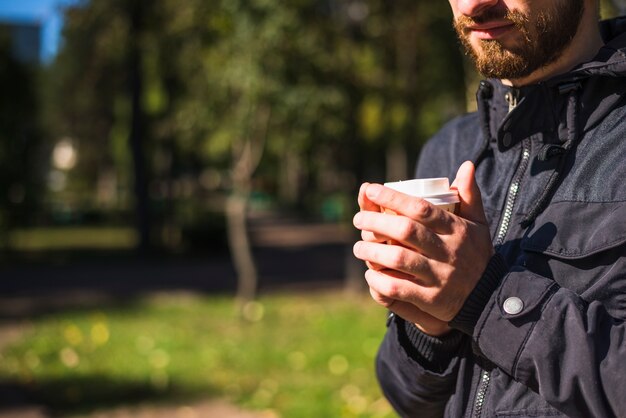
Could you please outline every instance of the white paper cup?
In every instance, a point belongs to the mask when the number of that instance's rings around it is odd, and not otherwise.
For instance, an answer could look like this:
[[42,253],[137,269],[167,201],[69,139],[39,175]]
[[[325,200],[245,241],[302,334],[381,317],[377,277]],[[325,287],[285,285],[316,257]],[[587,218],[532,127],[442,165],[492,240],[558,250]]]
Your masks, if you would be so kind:
[[448,178],[435,178],[417,179],[395,182],[384,183],[384,186],[411,196],[419,197],[440,208],[449,212],[456,213],[458,212],[460,202],[457,190],[450,190],[449,182]]

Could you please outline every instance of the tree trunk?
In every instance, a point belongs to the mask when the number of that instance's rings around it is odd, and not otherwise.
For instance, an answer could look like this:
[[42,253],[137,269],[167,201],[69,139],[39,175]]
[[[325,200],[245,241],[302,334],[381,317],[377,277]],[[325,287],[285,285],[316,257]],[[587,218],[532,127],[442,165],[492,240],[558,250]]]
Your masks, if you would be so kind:
[[242,306],[255,299],[258,285],[258,277],[256,265],[252,252],[251,244],[249,238],[247,219],[247,211],[249,199],[249,193],[245,192],[235,192],[228,198],[226,208],[228,241],[230,251],[236,271],[238,279],[236,296]]
[[270,105],[261,104],[255,110],[249,121],[251,127],[249,135],[233,146],[233,167],[232,171],[233,187],[231,195],[228,199],[226,210],[229,247],[237,275],[237,297],[241,308],[256,298],[258,285],[258,275],[249,237],[247,218],[247,212],[250,194],[252,189],[252,181],[253,175],[261,160],[265,145],[271,113]]

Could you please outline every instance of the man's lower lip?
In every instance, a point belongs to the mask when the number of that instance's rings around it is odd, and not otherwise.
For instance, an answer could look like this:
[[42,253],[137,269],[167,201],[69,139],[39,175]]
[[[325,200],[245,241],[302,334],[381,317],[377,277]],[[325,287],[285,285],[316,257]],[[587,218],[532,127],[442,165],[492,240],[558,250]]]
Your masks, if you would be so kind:
[[486,39],[484,40],[492,39],[496,39],[502,36],[514,28],[514,25],[506,25],[508,26],[503,26],[486,29],[472,29],[471,31],[474,35],[480,39]]

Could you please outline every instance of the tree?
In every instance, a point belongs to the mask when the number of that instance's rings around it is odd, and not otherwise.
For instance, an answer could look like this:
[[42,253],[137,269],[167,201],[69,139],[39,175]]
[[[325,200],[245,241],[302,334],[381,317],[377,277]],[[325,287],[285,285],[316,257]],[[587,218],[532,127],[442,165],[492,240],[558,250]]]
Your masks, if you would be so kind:
[[42,156],[42,135],[39,122],[40,107],[37,98],[36,90],[39,73],[36,64],[18,61],[12,50],[9,31],[4,27],[0,27],[0,87],[2,93],[0,99],[0,173],[0,248],[7,244],[8,232],[12,227],[28,225],[36,219],[42,202],[41,192],[45,179],[45,167],[48,162]]
[[[55,84],[56,104],[63,98],[64,108],[49,107],[55,131],[78,139],[83,157],[79,171],[83,184],[95,184],[99,172],[112,166],[123,183],[141,185],[135,192],[135,202],[144,202],[143,231],[170,225],[173,229],[183,222],[196,226],[201,216],[190,215],[189,207],[201,207],[203,193],[228,196],[226,205],[231,251],[240,276],[240,297],[247,301],[255,296],[257,275],[247,230],[249,205],[254,192],[262,191],[283,208],[336,221],[349,219],[353,210],[353,196],[361,180],[384,180],[385,164],[390,177],[406,177],[421,143],[446,119],[464,108],[461,67],[447,6],[436,2],[365,0],[299,0],[286,4],[277,0],[155,0],[111,1],[93,0],[82,7],[68,10],[65,46],[53,68],[50,82]],[[218,173],[219,181],[209,190],[202,187],[198,179],[207,171]],[[176,192],[181,184],[191,184],[187,199]],[[119,144],[133,137],[133,155]]]

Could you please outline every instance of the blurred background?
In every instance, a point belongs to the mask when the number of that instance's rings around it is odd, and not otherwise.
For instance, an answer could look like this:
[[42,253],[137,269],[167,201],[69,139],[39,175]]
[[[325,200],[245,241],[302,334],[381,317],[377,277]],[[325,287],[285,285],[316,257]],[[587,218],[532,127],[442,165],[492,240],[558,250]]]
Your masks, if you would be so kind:
[[[421,146],[446,120],[472,109],[477,77],[458,49],[448,4],[440,1],[329,0],[0,0],[0,417],[97,416],[202,417],[394,417],[376,384],[373,365],[377,346],[384,332],[385,311],[370,301],[362,279],[363,267],[352,257],[351,246],[358,236],[351,226],[359,184],[410,178]],[[625,9],[623,1],[603,2],[603,17],[615,16]]]

